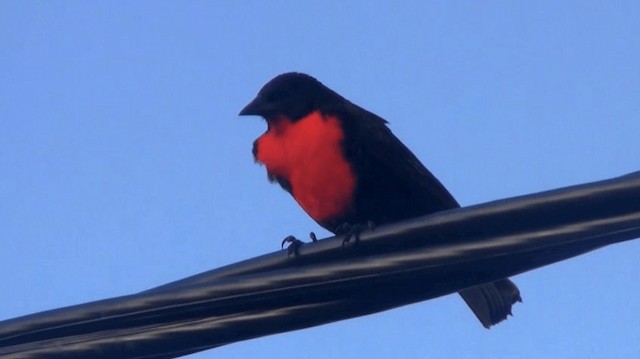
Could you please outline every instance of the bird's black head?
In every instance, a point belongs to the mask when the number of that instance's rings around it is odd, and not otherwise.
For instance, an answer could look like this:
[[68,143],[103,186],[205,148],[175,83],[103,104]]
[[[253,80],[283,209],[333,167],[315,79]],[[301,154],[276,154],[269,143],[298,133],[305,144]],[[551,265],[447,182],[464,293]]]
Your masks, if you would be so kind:
[[329,89],[316,79],[308,75],[301,73],[291,72],[278,75],[262,87],[255,99],[242,109],[239,115],[258,115],[263,117],[268,120],[280,116],[285,116],[291,120],[296,121],[314,111],[321,109],[326,105],[341,98],[338,94]]

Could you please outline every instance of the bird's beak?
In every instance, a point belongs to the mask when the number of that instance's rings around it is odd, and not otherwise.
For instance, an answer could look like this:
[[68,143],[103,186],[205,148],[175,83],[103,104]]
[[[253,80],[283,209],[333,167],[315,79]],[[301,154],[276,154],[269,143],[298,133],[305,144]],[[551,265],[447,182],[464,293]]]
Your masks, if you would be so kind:
[[239,116],[245,116],[256,115],[260,116],[263,115],[264,109],[264,104],[261,98],[258,96],[247,105],[240,111]]

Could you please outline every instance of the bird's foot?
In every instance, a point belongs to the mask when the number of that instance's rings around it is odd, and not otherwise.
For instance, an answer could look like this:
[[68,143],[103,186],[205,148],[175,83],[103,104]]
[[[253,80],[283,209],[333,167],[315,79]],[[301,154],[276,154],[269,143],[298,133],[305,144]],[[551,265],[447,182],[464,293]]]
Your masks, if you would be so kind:
[[349,243],[353,239],[356,244],[360,239],[360,233],[364,230],[375,230],[375,224],[371,221],[367,221],[366,223],[356,224],[344,223],[336,229],[336,235],[343,235],[344,237],[342,245]]
[[[306,243],[298,239],[292,235],[290,235],[283,239],[281,244],[281,248],[284,248],[285,243],[289,243],[288,247],[287,245],[287,250],[289,255],[293,254],[297,256],[298,254],[299,256],[299,248]],[[313,242],[317,242],[317,238],[314,232],[310,232],[309,236],[312,241]]]

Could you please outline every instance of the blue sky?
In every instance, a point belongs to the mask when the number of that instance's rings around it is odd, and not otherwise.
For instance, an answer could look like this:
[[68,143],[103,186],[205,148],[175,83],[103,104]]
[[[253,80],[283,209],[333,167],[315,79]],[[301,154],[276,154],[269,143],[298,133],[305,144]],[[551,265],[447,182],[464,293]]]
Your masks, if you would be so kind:
[[[270,77],[289,70],[308,72],[352,101],[389,120],[392,129],[465,205],[619,176],[640,169],[640,6],[638,2],[532,1],[515,2],[434,1],[397,4],[362,1],[293,2],[173,1],[2,1],[0,5],[0,268],[3,278],[0,319],[141,291],[167,282],[278,249],[281,238],[291,233],[303,237],[310,231],[326,235],[278,186],[267,183],[265,170],[252,162],[251,143],[266,127],[258,118],[241,118],[236,115]],[[371,316],[239,343],[190,356],[194,358],[308,357],[443,358],[637,357],[640,352],[640,268],[637,264],[640,243],[634,240],[515,277],[524,299],[507,322],[485,331],[458,296],[449,296]]]

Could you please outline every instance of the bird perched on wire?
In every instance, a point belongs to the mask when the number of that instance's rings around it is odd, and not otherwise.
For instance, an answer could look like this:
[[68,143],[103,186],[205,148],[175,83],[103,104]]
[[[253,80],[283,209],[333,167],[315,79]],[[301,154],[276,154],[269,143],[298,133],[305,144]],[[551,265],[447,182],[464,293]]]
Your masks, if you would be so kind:
[[[336,234],[347,234],[347,239],[367,224],[383,225],[440,211],[459,207],[458,203],[442,184],[390,130],[384,119],[352,103],[311,76],[301,73],[291,72],[277,76],[263,86],[256,97],[240,111],[240,116],[253,115],[264,117],[268,130],[253,143],[253,154],[256,161],[266,166],[268,178],[279,183],[318,224]],[[487,328],[505,319],[511,312],[511,306],[521,298],[517,286],[507,278],[464,290],[459,293],[483,325]]]

